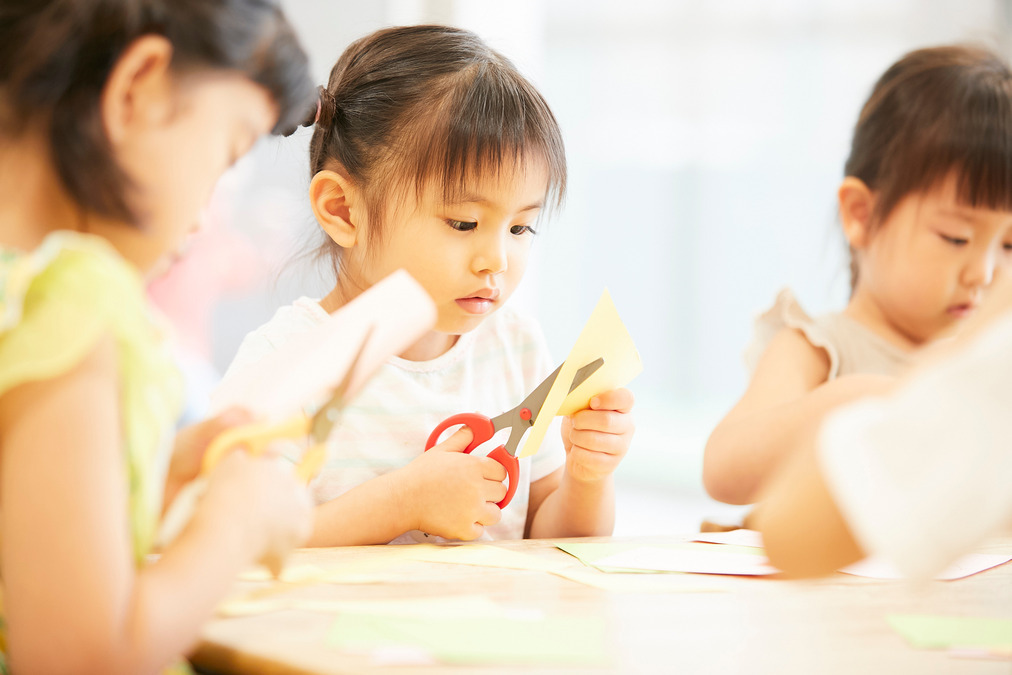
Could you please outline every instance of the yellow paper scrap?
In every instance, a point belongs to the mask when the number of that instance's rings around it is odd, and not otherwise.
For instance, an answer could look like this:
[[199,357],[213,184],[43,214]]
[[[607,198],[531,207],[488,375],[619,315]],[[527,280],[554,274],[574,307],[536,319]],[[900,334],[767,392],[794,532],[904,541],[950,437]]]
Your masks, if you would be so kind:
[[[534,424],[525,440],[518,457],[530,456],[537,452],[553,418],[558,415],[571,415],[578,411],[589,407],[590,400],[599,394],[624,386],[642,371],[642,363],[631,336],[620,318],[609,293],[606,288],[561,369]],[[579,369],[602,356],[605,363],[577,388],[569,392],[574,376]]]

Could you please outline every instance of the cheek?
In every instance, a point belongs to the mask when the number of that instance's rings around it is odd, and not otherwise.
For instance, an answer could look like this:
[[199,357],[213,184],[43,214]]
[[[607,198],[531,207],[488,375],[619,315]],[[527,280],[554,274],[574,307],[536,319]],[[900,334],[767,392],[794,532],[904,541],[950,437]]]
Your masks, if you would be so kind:
[[510,252],[509,259],[509,272],[511,276],[518,279],[525,273],[530,259],[532,242],[530,238],[518,241],[515,246]]

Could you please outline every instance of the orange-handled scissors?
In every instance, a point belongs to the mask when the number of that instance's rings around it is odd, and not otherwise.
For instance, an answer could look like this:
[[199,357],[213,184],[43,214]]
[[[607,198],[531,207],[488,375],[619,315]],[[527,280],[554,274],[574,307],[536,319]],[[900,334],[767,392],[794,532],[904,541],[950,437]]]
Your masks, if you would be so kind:
[[[438,441],[442,433],[451,427],[461,425],[469,427],[473,435],[472,441],[463,451],[468,453],[489,440],[500,430],[510,428],[510,433],[506,444],[498,446],[486,455],[501,464],[507,471],[507,494],[497,505],[502,509],[510,503],[518,487],[519,473],[519,461],[516,456],[521,439],[527,430],[533,426],[561,369],[562,364],[517,406],[493,418],[477,413],[460,413],[443,420],[432,432],[427,440],[425,450],[431,449]],[[577,370],[568,391],[573,391],[604,364],[604,358],[598,358]]]
[[371,334],[370,328],[343,378],[325,404],[311,416],[303,412],[296,413],[287,419],[276,423],[255,423],[233,427],[219,434],[209,445],[203,457],[202,473],[206,474],[217,464],[228,450],[240,446],[253,455],[261,455],[273,441],[284,439],[297,439],[310,437],[314,443],[302,456],[295,469],[297,477],[306,484],[316,476],[326,460],[326,442],[347,403],[346,395],[357,365]]

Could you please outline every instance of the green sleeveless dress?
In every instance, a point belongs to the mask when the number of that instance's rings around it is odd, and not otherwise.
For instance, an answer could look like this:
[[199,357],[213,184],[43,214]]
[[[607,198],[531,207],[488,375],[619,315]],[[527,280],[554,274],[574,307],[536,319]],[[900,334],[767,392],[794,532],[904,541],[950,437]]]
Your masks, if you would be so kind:
[[[31,253],[0,248],[0,395],[25,382],[47,380],[68,371],[88,355],[103,336],[113,335],[119,352],[122,435],[126,470],[124,478],[129,487],[129,518],[135,562],[141,568],[154,543],[160,513],[165,473],[171,455],[173,431],[183,400],[182,380],[147,302],[143,280],[136,269],[102,238],[68,231],[56,231]],[[7,673],[5,635],[0,594],[0,673]],[[190,672],[184,662],[166,672]]]

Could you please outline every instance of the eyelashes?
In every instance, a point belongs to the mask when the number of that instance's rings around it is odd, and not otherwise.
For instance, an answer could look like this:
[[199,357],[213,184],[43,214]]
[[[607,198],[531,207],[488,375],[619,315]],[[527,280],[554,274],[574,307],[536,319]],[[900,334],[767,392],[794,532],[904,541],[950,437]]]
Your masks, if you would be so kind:
[[[447,225],[452,229],[463,232],[471,231],[477,228],[478,222],[456,220],[452,219],[444,219]],[[518,236],[528,233],[532,235],[536,235],[536,230],[529,225],[515,225],[510,228],[510,234]]]
[[955,246],[963,246],[968,243],[968,239],[964,238],[957,237],[953,237],[943,234],[939,233],[939,236],[946,242]]
[[461,221],[450,219],[444,219],[448,226],[455,230],[462,231],[469,231],[474,230],[477,226],[477,222]]

